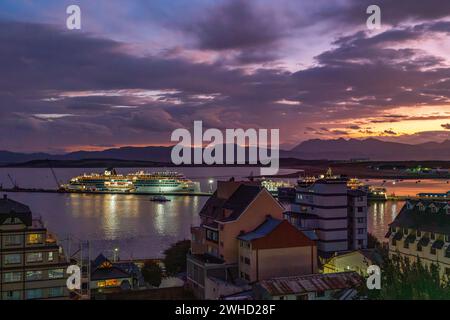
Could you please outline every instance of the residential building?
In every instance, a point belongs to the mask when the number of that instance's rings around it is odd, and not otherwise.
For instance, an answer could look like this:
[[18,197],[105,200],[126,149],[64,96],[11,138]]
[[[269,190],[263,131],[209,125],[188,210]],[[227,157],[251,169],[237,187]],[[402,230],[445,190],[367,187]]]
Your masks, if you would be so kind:
[[430,265],[433,263],[439,265],[441,274],[445,274],[450,275],[450,206],[447,201],[415,200],[408,200],[400,211],[394,221],[390,224],[388,233],[385,235],[389,240],[389,252],[390,256],[398,254],[412,262],[416,261],[418,257],[425,264]]
[[356,288],[362,283],[362,277],[355,272],[341,272],[343,273],[321,274],[315,274],[299,276],[274,278],[260,281],[255,285],[253,290],[255,299],[260,300],[349,300],[357,296],[357,292]]
[[365,191],[357,189],[354,190],[348,189],[348,204],[347,202],[348,208],[348,246],[349,250],[355,250],[367,248],[368,241],[367,220],[367,214],[368,210],[367,205],[367,194]]
[[32,213],[27,205],[17,202],[4,195],[0,202],[0,300],[47,299],[62,299],[70,297],[66,284],[67,278],[66,270],[69,264],[64,255],[62,248],[58,244],[55,236],[48,232],[41,220],[33,218]]
[[134,269],[129,263],[112,262],[106,258],[102,253],[95,260],[91,262],[91,266],[90,289],[93,294],[102,293],[102,294],[111,293],[129,290],[137,286],[138,282]]
[[265,222],[252,231],[238,236],[239,244],[239,276],[250,282],[254,282],[264,279],[280,276],[290,276],[304,274],[311,274],[317,272],[317,250],[315,241],[310,238],[288,222],[287,220],[281,220],[268,217]]
[[367,276],[367,268],[372,265],[381,265],[382,261],[381,255],[374,249],[362,249],[354,251],[338,254],[327,260],[323,267],[323,273],[332,273],[354,271],[361,275]]
[[367,194],[362,190],[355,190],[348,187],[347,184],[348,179],[330,175],[326,177],[302,179],[297,185],[295,202],[291,205],[292,211],[285,213],[286,218],[301,230],[310,230],[315,232],[318,238],[317,243],[318,252],[321,257],[328,258],[334,255],[335,252],[345,252],[351,250],[361,249],[367,247]]
[[[249,284],[259,278],[278,275],[282,272],[290,272],[295,269],[299,273],[306,272],[310,273],[315,267],[315,244],[303,234],[299,233],[282,221],[284,208],[265,188],[251,182],[241,182],[229,181],[219,182],[216,192],[208,200],[200,212],[201,222],[200,226],[191,229],[192,237],[191,251],[187,258],[187,283],[197,297],[203,299],[215,299],[251,288]],[[284,260],[286,264],[274,263],[273,257]],[[267,261],[270,254],[274,254],[271,261]],[[284,231],[288,232],[289,236],[280,233]]]

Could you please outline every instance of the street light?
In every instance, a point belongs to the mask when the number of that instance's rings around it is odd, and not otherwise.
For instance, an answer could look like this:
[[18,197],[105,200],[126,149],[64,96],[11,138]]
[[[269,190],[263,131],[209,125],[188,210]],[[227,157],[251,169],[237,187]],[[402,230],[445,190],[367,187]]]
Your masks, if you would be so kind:
[[213,179],[209,179],[208,183],[209,185],[210,192],[212,193],[213,189],[213,185],[214,181]]

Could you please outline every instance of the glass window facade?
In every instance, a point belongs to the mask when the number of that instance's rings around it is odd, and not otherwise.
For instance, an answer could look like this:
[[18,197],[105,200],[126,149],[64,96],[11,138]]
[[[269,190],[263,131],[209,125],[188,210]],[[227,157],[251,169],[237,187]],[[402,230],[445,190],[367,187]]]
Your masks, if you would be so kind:
[[20,264],[21,262],[21,254],[8,254],[4,256],[4,262],[6,265],[15,264]]
[[51,297],[60,297],[64,295],[64,288],[62,287],[55,287],[53,288],[49,288],[48,291],[48,296]]
[[8,235],[4,236],[4,244],[7,246],[12,246],[21,245],[22,243],[22,235]]
[[52,269],[48,271],[48,275],[49,279],[59,279],[64,277],[64,269],[60,268],[61,269]]
[[39,270],[34,270],[32,271],[27,271],[26,274],[26,280],[29,281],[41,280],[42,278],[43,272]]
[[26,256],[26,261],[29,262],[42,262],[43,260],[43,256],[42,252],[34,252],[32,253],[28,253]]
[[7,283],[16,282],[20,282],[22,278],[22,273],[20,272],[6,272],[8,273],[4,273],[3,278],[4,278],[4,282]]
[[38,299],[43,298],[43,290],[41,289],[31,289],[26,291],[26,299]]
[[21,292],[19,291],[5,291],[7,292],[3,292],[2,296],[3,300],[20,300],[21,298]]

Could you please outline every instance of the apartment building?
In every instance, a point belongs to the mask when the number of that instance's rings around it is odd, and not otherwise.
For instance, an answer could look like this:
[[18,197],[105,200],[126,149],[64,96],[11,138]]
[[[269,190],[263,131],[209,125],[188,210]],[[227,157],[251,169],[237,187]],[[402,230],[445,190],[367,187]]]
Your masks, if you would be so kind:
[[356,189],[355,190],[349,189],[348,192],[348,242],[349,250],[355,250],[367,248],[368,241],[367,220],[367,214],[368,210],[367,203],[367,194],[365,191]]
[[343,252],[351,250],[362,249],[367,247],[367,194],[362,190],[356,190],[350,189],[347,185],[347,179],[336,176],[327,176],[329,177],[303,179],[299,182],[296,188],[296,195],[294,203],[291,205],[292,211],[285,213],[286,218],[301,230],[307,230],[314,231],[317,235],[317,249],[321,257],[328,258],[338,252]]
[[69,294],[66,285],[67,278],[66,271],[69,264],[62,252],[62,248],[58,244],[55,237],[46,229],[40,220],[34,219],[28,206],[10,199],[5,194],[0,201],[0,300],[47,299],[61,299],[68,298]]
[[[215,299],[251,288],[248,284],[262,277],[274,276],[291,268],[299,273],[306,272],[310,273],[315,267],[312,256],[316,251],[314,243],[302,234],[291,228],[282,221],[284,208],[265,188],[251,182],[242,182],[229,181],[218,183],[218,187],[215,193],[210,198],[200,212],[201,222],[200,226],[191,229],[192,239],[191,251],[187,258],[187,283],[199,299]],[[276,264],[274,258],[281,259],[285,264]],[[274,255],[270,261],[269,257],[270,253]]]
[[396,218],[389,226],[389,230],[386,236],[389,240],[389,255],[398,254],[412,262],[417,260],[417,256],[425,264],[430,265],[433,263],[439,265],[440,269],[441,275],[445,274],[450,275],[450,206],[447,201],[417,200],[408,200],[405,204]]

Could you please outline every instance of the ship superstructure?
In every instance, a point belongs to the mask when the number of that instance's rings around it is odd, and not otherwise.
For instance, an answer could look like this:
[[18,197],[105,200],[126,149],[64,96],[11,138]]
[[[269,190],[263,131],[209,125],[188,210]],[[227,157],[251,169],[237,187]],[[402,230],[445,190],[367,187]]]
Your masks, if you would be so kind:
[[195,182],[188,179],[182,174],[175,172],[163,171],[165,172],[148,172],[140,171],[135,173],[123,174],[118,174],[115,169],[111,168],[101,173],[84,174],[77,177],[72,178],[68,184],[61,186],[64,190],[76,192],[135,193],[147,193],[151,194],[158,193],[193,193],[200,192],[200,186],[199,182]]

